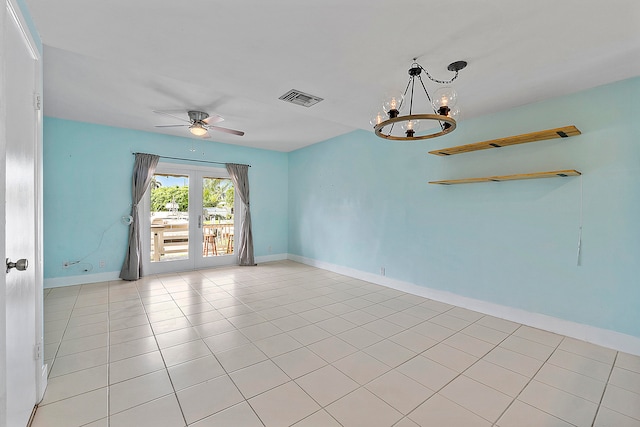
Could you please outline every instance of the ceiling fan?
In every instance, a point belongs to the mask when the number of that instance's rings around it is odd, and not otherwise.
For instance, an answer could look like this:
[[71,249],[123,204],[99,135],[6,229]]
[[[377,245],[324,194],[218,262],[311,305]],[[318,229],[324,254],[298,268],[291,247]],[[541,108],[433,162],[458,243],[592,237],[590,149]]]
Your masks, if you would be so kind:
[[208,130],[214,130],[240,136],[244,135],[243,131],[234,130],[214,125],[214,123],[218,123],[224,120],[221,116],[217,115],[211,116],[205,112],[190,110],[192,111],[187,111],[188,119],[183,118],[165,111],[153,111],[156,113],[164,115],[186,122],[188,124],[164,125],[157,125],[154,127],[188,127],[190,132],[194,135],[208,138]]

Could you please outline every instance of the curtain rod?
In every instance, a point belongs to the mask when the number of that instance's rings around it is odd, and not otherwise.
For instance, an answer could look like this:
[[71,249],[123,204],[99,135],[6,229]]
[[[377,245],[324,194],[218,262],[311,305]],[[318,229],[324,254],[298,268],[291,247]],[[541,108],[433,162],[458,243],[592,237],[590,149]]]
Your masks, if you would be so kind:
[[[172,157],[159,155],[157,156],[164,159],[182,160],[184,161],[197,162],[215,164],[225,165],[228,163],[224,162],[209,161],[203,160],[199,160],[183,158]],[[133,155],[140,154],[151,154],[149,153],[141,153],[134,152],[132,153]],[[252,166],[247,164],[246,166],[250,167]]]

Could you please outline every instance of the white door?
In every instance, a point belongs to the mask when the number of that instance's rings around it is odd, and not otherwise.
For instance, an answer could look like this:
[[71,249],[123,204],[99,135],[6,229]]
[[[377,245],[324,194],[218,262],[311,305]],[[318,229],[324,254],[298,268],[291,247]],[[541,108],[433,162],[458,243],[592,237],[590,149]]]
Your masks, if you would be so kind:
[[235,248],[236,225],[234,220],[237,204],[234,195],[234,189],[226,169],[160,163],[156,169],[154,179],[144,199],[143,230],[142,238],[144,247],[143,264],[145,273],[152,274],[182,271],[232,264],[236,263]]
[[5,212],[6,216],[5,235],[5,257],[14,262],[25,258],[31,265],[22,271],[15,267],[5,273],[6,287],[5,301],[6,341],[6,426],[26,426],[35,405],[39,399],[37,374],[39,361],[35,349],[39,335],[35,320],[40,317],[39,308],[41,289],[36,289],[36,273],[39,260],[36,256],[37,225],[36,206],[36,186],[37,168],[36,159],[39,136],[38,117],[34,102],[39,76],[39,55],[33,45],[17,7],[10,1],[6,3],[7,12],[4,22],[5,50],[5,77],[4,90],[6,114],[5,118],[6,152]]

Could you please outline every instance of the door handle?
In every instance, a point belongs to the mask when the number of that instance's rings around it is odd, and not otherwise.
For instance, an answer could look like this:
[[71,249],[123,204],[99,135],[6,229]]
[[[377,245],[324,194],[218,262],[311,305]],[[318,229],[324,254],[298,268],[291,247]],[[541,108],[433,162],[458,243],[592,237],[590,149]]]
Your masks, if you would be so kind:
[[28,267],[28,260],[26,259],[20,259],[16,262],[11,262],[9,258],[6,258],[6,273],[9,273],[12,268],[16,268],[19,271],[25,271]]

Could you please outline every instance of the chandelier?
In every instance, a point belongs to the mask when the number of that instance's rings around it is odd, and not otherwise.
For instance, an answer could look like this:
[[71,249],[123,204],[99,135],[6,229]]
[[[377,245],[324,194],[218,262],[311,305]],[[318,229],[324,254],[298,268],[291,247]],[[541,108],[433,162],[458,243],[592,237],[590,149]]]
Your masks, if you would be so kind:
[[[456,122],[454,118],[460,111],[456,106],[457,94],[451,87],[442,87],[436,90],[432,100],[421,77],[422,71],[432,81],[439,84],[450,84],[458,77],[458,73],[467,66],[467,61],[455,61],[446,68],[456,74],[449,80],[436,80],[415,59],[408,72],[409,81],[403,94],[394,94],[387,97],[383,105],[384,113],[379,111],[371,121],[376,135],[389,140],[410,141],[432,138],[448,134],[456,128]],[[414,114],[413,110],[414,104],[414,92],[416,84],[416,79],[422,88],[429,104],[433,109],[433,113]],[[428,128],[431,133],[420,133],[421,122],[436,121],[438,126]],[[407,109],[408,103],[408,114],[400,115],[401,111]]]

